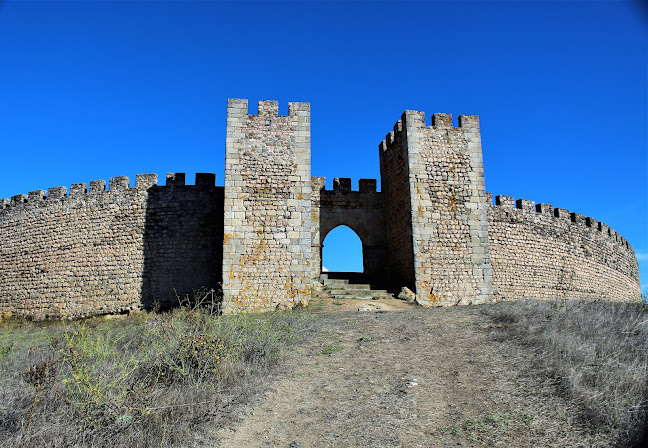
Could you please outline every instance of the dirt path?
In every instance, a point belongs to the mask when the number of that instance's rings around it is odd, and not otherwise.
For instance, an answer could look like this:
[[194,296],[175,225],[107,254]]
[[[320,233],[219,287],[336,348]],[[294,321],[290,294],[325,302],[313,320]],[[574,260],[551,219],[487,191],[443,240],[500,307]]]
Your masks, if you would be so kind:
[[[591,428],[581,426],[569,402],[554,394],[547,397],[548,386],[532,375],[519,373],[525,370],[525,353],[510,353],[510,345],[493,341],[488,335],[489,322],[478,307],[458,307],[438,309],[421,309],[397,300],[345,302],[337,304],[329,299],[314,304],[320,329],[315,337],[287,357],[285,366],[273,381],[269,391],[247,410],[240,423],[218,430],[221,447],[394,447],[503,446],[530,447],[605,446]],[[370,306],[375,311],[357,312],[361,306]]]

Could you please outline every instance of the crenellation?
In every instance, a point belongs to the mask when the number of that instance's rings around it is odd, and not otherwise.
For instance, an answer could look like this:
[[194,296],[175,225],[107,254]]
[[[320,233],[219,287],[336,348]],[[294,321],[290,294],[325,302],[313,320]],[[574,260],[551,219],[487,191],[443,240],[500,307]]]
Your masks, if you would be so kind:
[[28,197],[28,202],[34,204],[34,203],[38,203],[46,200],[47,198],[47,192],[48,191],[40,189],[42,190],[37,190],[29,192]]
[[499,206],[512,209],[515,208],[515,201],[514,197],[502,195],[498,195],[496,196],[495,197],[496,205]]
[[258,115],[265,117],[279,117],[279,106],[278,101],[273,101],[263,100],[258,102]]
[[595,219],[591,217],[586,217],[585,220],[585,224],[586,226],[596,230],[599,230],[598,221]]
[[310,122],[310,103],[306,102],[289,102],[289,116],[294,117],[299,117],[303,118],[299,121],[306,122]]
[[585,216],[582,214],[577,212],[573,212],[570,214],[570,218],[573,223],[584,225],[585,223]]
[[85,199],[85,197],[87,193],[87,184],[85,183],[76,183],[71,185],[70,190],[70,198],[73,199]]
[[118,176],[116,177],[111,177],[109,180],[109,191],[114,192],[128,190],[130,185],[130,179],[126,176]]
[[67,188],[64,186],[58,186],[56,187],[50,187],[48,190],[48,201],[51,201],[63,199],[67,196]]
[[90,186],[89,193],[91,194],[95,194],[106,191],[106,181],[104,180],[94,180],[90,182]]
[[432,115],[432,122],[431,126],[438,129],[444,129],[453,128],[452,114],[442,113],[436,113]]
[[334,178],[333,183],[333,189],[334,191],[338,191],[343,193],[350,192],[351,190],[351,179],[349,178]]
[[466,131],[470,131],[479,132],[479,117],[475,115],[459,115],[458,119],[458,123],[459,127]]
[[559,219],[566,220],[571,220],[571,215],[570,211],[562,208],[554,208],[554,216]]
[[[611,241],[617,242],[616,234],[613,229],[591,217],[586,217],[579,213],[573,212],[560,208],[555,208],[551,205],[542,203],[536,204],[532,201],[521,199],[515,200],[510,196],[498,195],[495,206],[506,208],[513,208],[521,215],[515,215],[521,217],[528,215],[532,219],[534,214],[545,216],[548,218],[552,218],[559,221],[555,225],[561,228],[562,224],[559,224],[560,221],[567,221],[575,224],[579,224],[594,231],[599,232]],[[515,207],[510,206],[514,203]]]
[[216,183],[216,175],[213,173],[196,173],[195,180],[195,185],[198,186],[214,186]]
[[185,186],[185,173],[167,173],[166,176],[166,186]]
[[359,192],[364,193],[373,193],[377,192],[377,180],[375,179],[359,179]]
[[554,215],[554,208],[553,206],[549,204],[539,203],[540,204],[536,204],[536,213],[538,213],[544,215],[553,217]]
[[517,209],[520,209],[526,212],[536,212],[535,203],[534,201],[530,201],[525,199],[518,199],[515,203]]
[[598,230],[604,235],[608,237],[610,237],[610,228],[604,223],[599,221],[598,224]]
[[27,203],[28,199],[28,196],[24,194],[19,194],[11,197],[11,206],[16,206],[21,205]]
[[146,190],[154,186],[157,186],[158,178],[157,174],[153,173],[144,173],[142,174],[136,174],[136,179],[135,188],[139,190]]

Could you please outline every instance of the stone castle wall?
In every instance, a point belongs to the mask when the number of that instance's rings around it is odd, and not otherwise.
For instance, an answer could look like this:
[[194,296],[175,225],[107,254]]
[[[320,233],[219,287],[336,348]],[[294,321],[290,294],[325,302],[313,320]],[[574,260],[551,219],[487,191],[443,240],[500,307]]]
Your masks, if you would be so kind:
[[222,236],[222,188],[216,187],[214,174],[198,174],[195,186],[184,186],[184,174],[169,175],[167,186],[157,187],[157,174],[137,175],[136,186],[130,189],[128,177],[111,177],[108,191],[104,180],[91,182],[89,191],[84,183],[71,185],[69,196],[65,187],[56,187],[15,196],[0,202],[0,311],[39,318],[56,317],[82,317],[95,314],[118,313],[159,302],[163,305],[177,303],[174,288],[183,295],[203,286],[217,288],[220,281],[220,256]]
[[223,279],[223,308],[226,313],[252,309],[273,309],[278,306],[290,306],[310,298],[311,256],[311,188],[310,157],[310,109],[308,103],[289,103],[289,116],[279,116],[277,101],[260,101],[257,115],[249,115],[247,100],[229,100],[228,107],[225,177]]
[[386,284],[396,292],[404,285],[415,291],[418,303],[428,307],[525,298],[567,298],[629,300],[640,298],[638,264],[633,249],[618,233],[594,219],[543,204],[498,195],[495,206],[485,191],[479,124],[476,116],[460,116],[457,128],[448,114],[434,114],[429,127],[422,112],[406,111],[379,147],[382,192],[377,191],[375,179],[360,179],[358,191],[352,190],[349,178],[335,178],[333,190],[326,190],[324,178],[310,176],[310,104],[290,102],[288,116],[279,116],[277,101],[260,101],[257,114],[249,114],[247,100],[228,100],[225,187],[216,187],[214,174],[197,174],[195,185],[185,185],[184,173],[167,174],[166,186],[157,186],[157,174],[138,174],[134,188],[127,177],[111,177],[108,190],[104,180],[72,185],[69,193],[61,186],[0,200],[0,311],[37,318],[75,317],[122,312],[159,303],[164,307],[175,305],[178,298],[204,287],[222,292],[224,313],[290,307],[309,299],[311,278],[320,276],[322,243],[327,234],[338,225],[348,225],[362,239],[364,271],[373,283]]
[[494,298],[510,300],[526,298],[549,299],[563,298],[623,300],[636,300],[641,294],[637,259],[631,246],[624,238],[606,225],[591,218],[546,204],[538,204],[522,199],[515,201],[509,196],[496,196],[496,205],[491,205],[488,210],[489,239],[493,273]]

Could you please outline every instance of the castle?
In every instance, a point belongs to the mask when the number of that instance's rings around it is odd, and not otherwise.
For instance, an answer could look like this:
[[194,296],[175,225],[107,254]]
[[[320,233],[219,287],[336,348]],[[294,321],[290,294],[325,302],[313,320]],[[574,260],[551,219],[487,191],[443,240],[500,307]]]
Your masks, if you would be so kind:
[[347,224],[362,240],[364,272],[372,281],[386,283],[393,291],[405,286],[414,291],[419,305],[440,306],[526,298],[564,298],[630,300],[640,297],[638,265],[633,249],[623,237],[604,224],[578,213],[507,196],[492,197],[485,190],[479,122],[477,116],[461,115],[456,128],[449,114],[434,114],[428,126],[422,112],[406,111],[379,146],[381,192],[375,179],[360,179],[358,192],[351,189],[350,178],[335,179],[332,191],[325,189],[325,178],[311,176],[310,151],[310,104],[290,102],[288,116],[279,116],[277,101],[260,101],[257,115],[249,114],[247,100],[228,100],[225,187],[216,186],[214,174],[196,174],[195,185],[186,185],[184,173],[167,174],[165,186],[158,185],[157,174],[138,174],[133,187],[127,177],[112,177],[108,186],[101,180],[72,185],[35,191],[0,200],[0,311],[37,318],[74,317],[123,312],[158,302],[170,305],[177,297],[202,287],[222,290],[222,308],[225,313],[291,307],[309,299],[312,281],[321,274],[321,243],[332,228]]

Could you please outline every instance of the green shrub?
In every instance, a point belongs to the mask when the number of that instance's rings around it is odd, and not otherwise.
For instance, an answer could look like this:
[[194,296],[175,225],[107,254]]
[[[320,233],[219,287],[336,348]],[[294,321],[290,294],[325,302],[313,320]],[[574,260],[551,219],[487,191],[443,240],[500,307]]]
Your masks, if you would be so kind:
[[96,318],[70,323],[10,325],[0,324],[0,420],[0,445],[4,446],[109,445],[114,447],[139,445],[172,446],[186,442],[185,437],[197,428],[224,401],[224,395],[241,392],[245,382],[264,374],[280,359],[281,351],[298,339],[309,326],[307,315],[292,311],[215,317],[202,307],[181,307],[166,313],[144,313],[122,319]]

